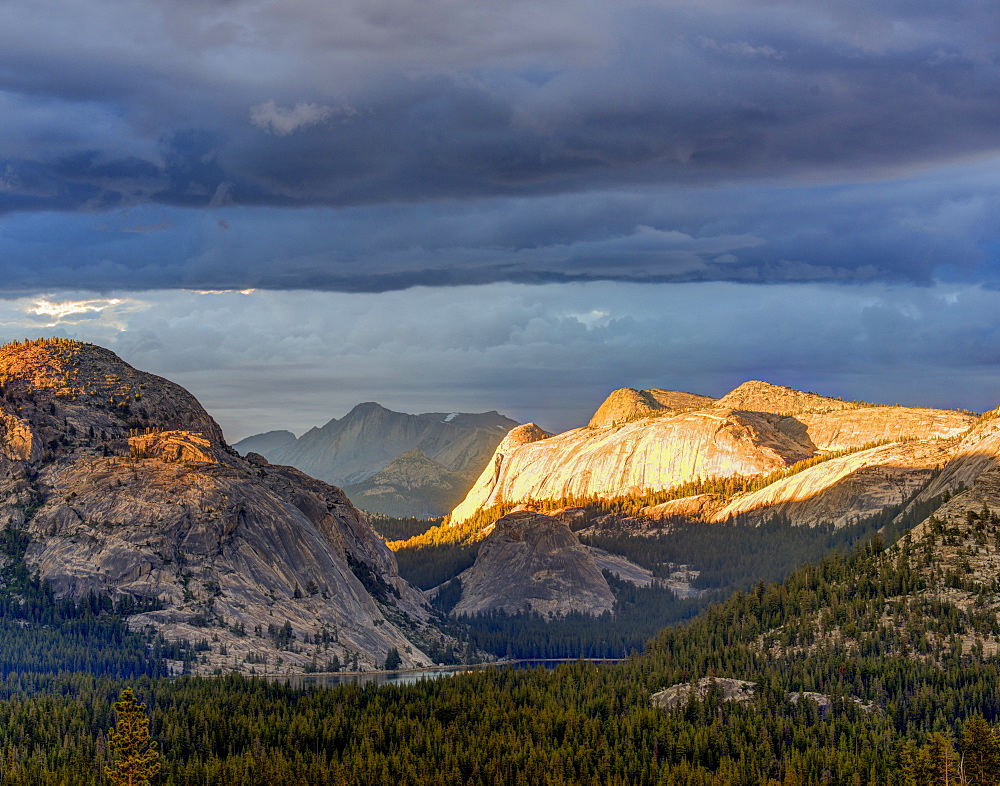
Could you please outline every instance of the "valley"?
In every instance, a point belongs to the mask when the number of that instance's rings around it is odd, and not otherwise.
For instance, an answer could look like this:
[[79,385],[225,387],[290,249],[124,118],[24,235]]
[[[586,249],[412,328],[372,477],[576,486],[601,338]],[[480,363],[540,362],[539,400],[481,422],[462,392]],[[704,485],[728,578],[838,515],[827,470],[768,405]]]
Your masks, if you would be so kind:
[[[488,784],[522,782],[565,784],[936,784],[941,771],[993,750],[1000,680],[1000,416],[870,405],[751,382],[719,399],[655,390],[614,392],[584,428],[553,436],[532,424],[511,427],[448,518],[426,519],[363,513],[341,489],[251,451],[241,457],[190,393],[90,345],[49,339],[0,347],[2,571],[0,746],[7,782],[92,783],[90,763],[107,755],[88,731],[109,726],[109,698],[129,683],[154,706],[152,733],[162,743],[166,782]],[[274,675],[392,671],[417,666],[542,658],[581,659],[548,670],[495,668],[400,684],[281,685]],[[403,488],[409,461],[425,479],[423,448],[410,448],[379,471]],[[46,706],[80,729],[60,749]]]

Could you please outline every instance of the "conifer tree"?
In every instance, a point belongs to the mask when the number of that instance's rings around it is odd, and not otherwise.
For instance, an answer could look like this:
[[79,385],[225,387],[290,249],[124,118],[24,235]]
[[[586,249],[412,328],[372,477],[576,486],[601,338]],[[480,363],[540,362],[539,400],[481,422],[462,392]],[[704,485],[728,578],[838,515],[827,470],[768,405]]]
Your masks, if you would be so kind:
[[990,786],[1000,781],[1000,745],[990,725],[980,716],[974,716],[966,721],[962,730],[961,741],[966,779],[969,786]]
[[108,732],[108,742],[113,758],[112,764],[106,768],[106,773],[114,786],[149,786],[151,779],[160,771],[159,754],[156,741],[152,740],[149,731],[149,719],[146,713],[146,704],[138,702],[129,686],[121,692],[119,701],[114,704],[117,720],[116,727]]
[[952,741],[943,733],[936,732],[931,735],[926,747],[931,765],[932,783],[944,786],[957,786],[959,780]]

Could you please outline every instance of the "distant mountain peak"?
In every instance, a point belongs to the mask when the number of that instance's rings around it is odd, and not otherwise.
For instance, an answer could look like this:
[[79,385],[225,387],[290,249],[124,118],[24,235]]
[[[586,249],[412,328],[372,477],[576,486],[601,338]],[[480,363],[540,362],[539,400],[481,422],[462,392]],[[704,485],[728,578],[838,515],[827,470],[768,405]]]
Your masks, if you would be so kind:
[[353,416],[366,414],[376,412],[393,412],[377,402],[370,401],[368,402],[363,402],[356,405],[345,415],[345,419]]
[[[366,509],[396,515],[444,515],[459,499],[482,469],[505,434],[519,424],[495,411],[480,413],[441,412],[415,415],[393,411],[376,402],[359,403],[340,419],[333,419],[321,428],[311,429],[296,440],[278,436],[253,435],[234,445],[240,452],[251,451],[259,453],[272,463],[290,465],[328,482],[348,487]],[[393,462],[404,456],[412,463],[414,449],[420,450],[425,458],[419,481],[401,471],[402,464],[391,468],[388,474],[376,477]],[[413,497],[413,511],[406,510],[407,493]],[[419,496],[411,493],[417,484],[423,488]],[[435,494],[430,486],[439,483],[439,493]]]

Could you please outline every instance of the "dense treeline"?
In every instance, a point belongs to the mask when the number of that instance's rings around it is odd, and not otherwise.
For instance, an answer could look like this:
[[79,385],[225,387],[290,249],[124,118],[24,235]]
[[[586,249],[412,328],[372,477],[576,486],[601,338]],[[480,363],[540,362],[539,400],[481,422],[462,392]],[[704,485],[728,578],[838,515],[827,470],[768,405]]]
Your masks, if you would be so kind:
[[[996,616],[949,601],[930,546],[943,540],[1000,534],[1000,520],[986,512],[969,518],[967,526],[931,525],[923,539],[907,538],[887,552],[879,540],[795,571],[784,584],[760,584],[712,607],[686,625],[662,631],[643,654],[610,668],[579,661],[548,671],[493,669],[397,687],[352,686],[306,690],[232,676],[215,679],[135,680],[136,695],[150,706],[153,733],[163,752],[162,784],[394,784],[473,786],[491,784],[781,785],[864,784],[883,786],[944,783],[942,771],[955,783],[955,770],[940,762],[986,761],[994,732],[977,718],[1000,719],[1000,668],[966,637],[998,634]],[[101,735],[113,724],[110,708],[123,682],[87,676],[10,676],[0,684],[0,755],[5,783],[103,783],[99,766],[107,756]],[[651,693],[670,685],[712,675],[752,680],[758,687],[749,703],[723,702],[720,690],[668,712],[651,706]],[[809,699],[789,701],[793,691],[814,691],[830,698],[828,709]]]
[[479,548],[479,542],[473,543],[457,543],[399,549],[394,552],[401,576],[413,585],[423,589],[429,589],[446,582],[474,564]]
[[[749,705],[722,704],[717,693],[670,713],[653,708],[635,667],[600,667],[577,662],[553,670],[491,670],[399,687],[350,686],[305,690],[236,677],[136,682],[136,694],[150,706],[152,732],[163,750],[163,784],[375,784],[769,784],[902,784],[919,746],[931,742],[933,730],[950,740],[960,730],[962,718],[997,709],[996,671],[977,666],[943,672],[920,664],[903,664],[890,687],[902,698],[888,711],[867,711],[849,698],[851,679],[830,685],[833,707],[825,714],[813,701],[788,702],[780,675],[764,674],[757,695]],[[57,782],[69,785],[104,783],[100,768],[107,758],[103,735],[114,723],[111,707],[121,683],[85,677],[9,680],[0,687],[0,742],[5,784]]]
[[366,511],[368,521],[377,534],[388,541],[406,540],[422,534],[432,527],[440,524],[442,519],[424,519],[413,517],[397,517]]
[[706,605],[697,599],[680,599],[669,589],[660,585],[644,588],[607,576],[616,597],[614,610],[598,616],[577,612],[550,618],[531,612],[511,614],[495,611],[462,618],[464,638],[476,648],[504,658],[519,659],[569,658],[622,658],[643,648],[648,640],[666,624],[688,619]]

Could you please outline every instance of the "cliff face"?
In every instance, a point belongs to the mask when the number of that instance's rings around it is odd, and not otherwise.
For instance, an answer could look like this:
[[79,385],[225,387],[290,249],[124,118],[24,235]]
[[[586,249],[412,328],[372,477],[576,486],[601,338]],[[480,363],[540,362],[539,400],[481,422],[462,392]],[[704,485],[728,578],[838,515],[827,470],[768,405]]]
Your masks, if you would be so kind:
[[[241,457],[224,442],[218,426],[187,391],[163,379],[137,371],[104,349],[74,342],[18,345],[0,348],[0,522],[25,529],[33,540],[26,558],[61,596],[79,597],[94,591],[158,602],[162,609],[136,615],[129,624],[154,626],[169,639],[219,640],[206,655],[209,667],[243,668],[265,656],[283,669],[304,667],[316,657],[321,667],[332,655],[357,661],[361,669],[381,666],[390,648],[397,647],[407,665],[430,661],[406,636],[427,627],[420,595],[399,578],[393,557],[340,490],[287,467],[270,466],[261,456]],[[293,641],[268,634],[290,624]],[[318,636],[328,643],[320,650]]]
[[[898,447],[823,463],[766,491],[721,510],[703,501],[698,515],[716,520],[779,504],[811,501],[811,506],[797,505],[794,518],[810,524],[829,519],[834,505],[839,512],[833,517],[840,525],[911,494],[927,481],[934,467],[947,461],[955,445],[935,442],[955,437],[969,428],[974,418],[966,413],[914,408],[859,405],[753,381],[704,408],[676,413],[656,411],[622,425],[576,429],[548,439],[539,431],[515,430],[503,444],[462,503],[452,513],[452,523],[464,522],[478,510],[501,504],[516,504],[530,500],[557,503],[564,497],[612,497],[668,489],[700,479],[764,475],[833,451],[856,450],[877,443],[895,443]],[[848,503],[857,496],[857,512]]]
[[575,611],[598,615],[613,608],[614,597],[591,552],[582,546],[566,524],[554,518],[530,512],[516,512],[500,518],[481,545],[475,564],[461,575],[462,596],[452,613],[459,616],[494,610],[515,613],[526,608],[547,616]]

